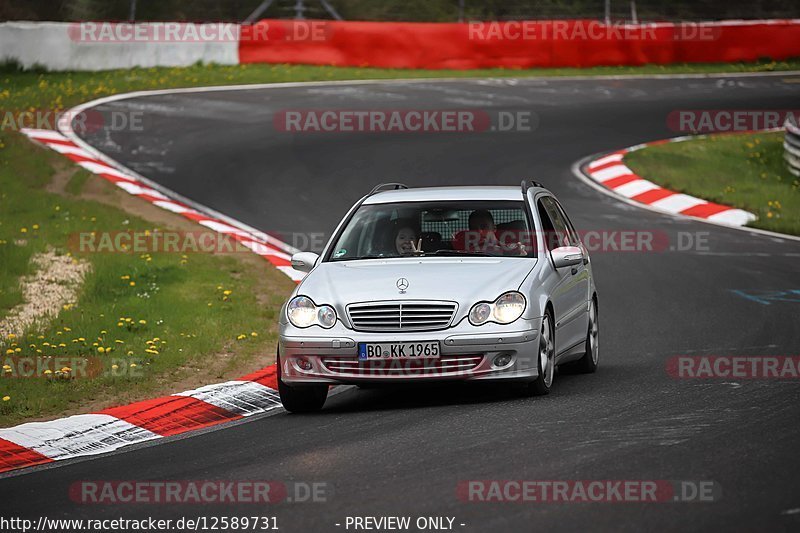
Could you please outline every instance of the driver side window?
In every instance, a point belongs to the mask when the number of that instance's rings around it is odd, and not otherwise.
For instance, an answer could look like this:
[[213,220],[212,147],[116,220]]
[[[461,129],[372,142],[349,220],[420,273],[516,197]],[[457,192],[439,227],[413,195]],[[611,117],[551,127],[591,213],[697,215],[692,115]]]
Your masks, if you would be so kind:
[[538,201],[537,206],[540,218],[542,222],[544,235],[543,235],[549,251],[559,247],[573,245],[570,241],[569,232],[566,223],[560,214],[551,197],[544,197]]

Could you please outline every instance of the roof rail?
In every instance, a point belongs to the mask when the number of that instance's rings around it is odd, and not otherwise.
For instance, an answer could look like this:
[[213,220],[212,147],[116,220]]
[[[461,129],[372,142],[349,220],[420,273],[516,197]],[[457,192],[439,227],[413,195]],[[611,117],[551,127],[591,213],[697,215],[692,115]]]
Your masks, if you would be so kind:
[[522,180],[521,185],[521,187],[523,195],[525,195],[530,187],[536,187],[545,188],[543,184],[534,180]]
[[377,185],[369,192],[367,196],[370,196],[376,193],[385,188],[389,187],[393,187],[392,191],[393,190],[406,189],[410,188],[406,185],[401,183],[393,182],[388,183],[382,183]]

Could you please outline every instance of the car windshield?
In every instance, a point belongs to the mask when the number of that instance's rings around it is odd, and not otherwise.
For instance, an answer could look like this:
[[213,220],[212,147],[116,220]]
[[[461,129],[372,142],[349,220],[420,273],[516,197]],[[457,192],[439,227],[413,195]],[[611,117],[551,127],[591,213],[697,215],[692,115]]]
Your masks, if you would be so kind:
[[328,256],[328,261],[339,261],[409,257],[451,256],[484,256],[535,257],[537,248],[523,201],[449,201],[445,202],[411,202],[365,205],[360,206],[340,233]]

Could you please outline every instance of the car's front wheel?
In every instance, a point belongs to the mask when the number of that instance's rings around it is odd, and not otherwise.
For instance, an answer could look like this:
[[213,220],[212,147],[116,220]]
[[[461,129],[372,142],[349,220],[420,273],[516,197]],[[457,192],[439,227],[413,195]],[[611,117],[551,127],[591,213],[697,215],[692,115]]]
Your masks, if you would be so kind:
[[278,389],[280,398],[284,408],[288,411],[294,413],[304,413],[315,412],[321,410],[327,398],[328,390],[328,385],[322,384],[295,386],[291,386],[285,383],[282,379],[282,365],[279,355],[277,365]]
[[548,310],[542,320],[540,331],[537,355],[538,376],[535,380],[525,385],[524,393],[528,396],[537,396],[549,394],[553,381],[555,369],[555,349],[553,325],[552,318]]

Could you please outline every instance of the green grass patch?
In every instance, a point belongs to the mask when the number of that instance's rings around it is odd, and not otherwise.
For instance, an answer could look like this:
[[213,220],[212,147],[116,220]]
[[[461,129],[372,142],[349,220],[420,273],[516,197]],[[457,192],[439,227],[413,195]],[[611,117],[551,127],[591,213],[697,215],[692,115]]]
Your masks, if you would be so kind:
[[91,175],[88,171],[81,169],[74,173],[70,178],[65,187],[65,191],[70,194],[75,196],[80,195],[87,181]]
[[[82,411],[87,403],[104,399],[105,403],[123,403],[171,390],[170,381],[200,375],[202,382],[215,382],[230,368],[258,369],[248,362],[274,352],[276,340],[276,311],[294,284],[282,274],[254,256],[189,253],[80,253],[69,240],[79,233],[95,231],[153,231],[165,229],[110,205],[45,191],[56,171],[52,164],[72,165],[65,158],[35,146],[19,134],[5,139],[0,167],[0,308],[4,313],[20,302],[19,277],[31,271],[30,256],[51,249],[91,263],[92,270],[75,302],[69,302],[52,322],[30,328],[22,337],[0,339],[0,365],[7,365],[0,372],[0,400],[0,427],[69,411]],[[31,357],[38,361],[47,356],[62,358],[46,376],[20,377],[20,358]],[[77,192],[86,178],[73,178],[67,187]],[[51,371],[63,369],[62,363],[71,370],[60,375]],[[108,194],[116,193],[114,186],[106,185]],[[86,364],[88,371],[70,367]]]
[[787,234],[800,235],[800,180],[789,172],[783,159],[783,132],[761,134],[715,135],[682,142],[652,146],[634,152],[625,157],[626,164],[637,174],[666,188],[722,204],[737,207],[756,214],[759,218],[750,226]]

